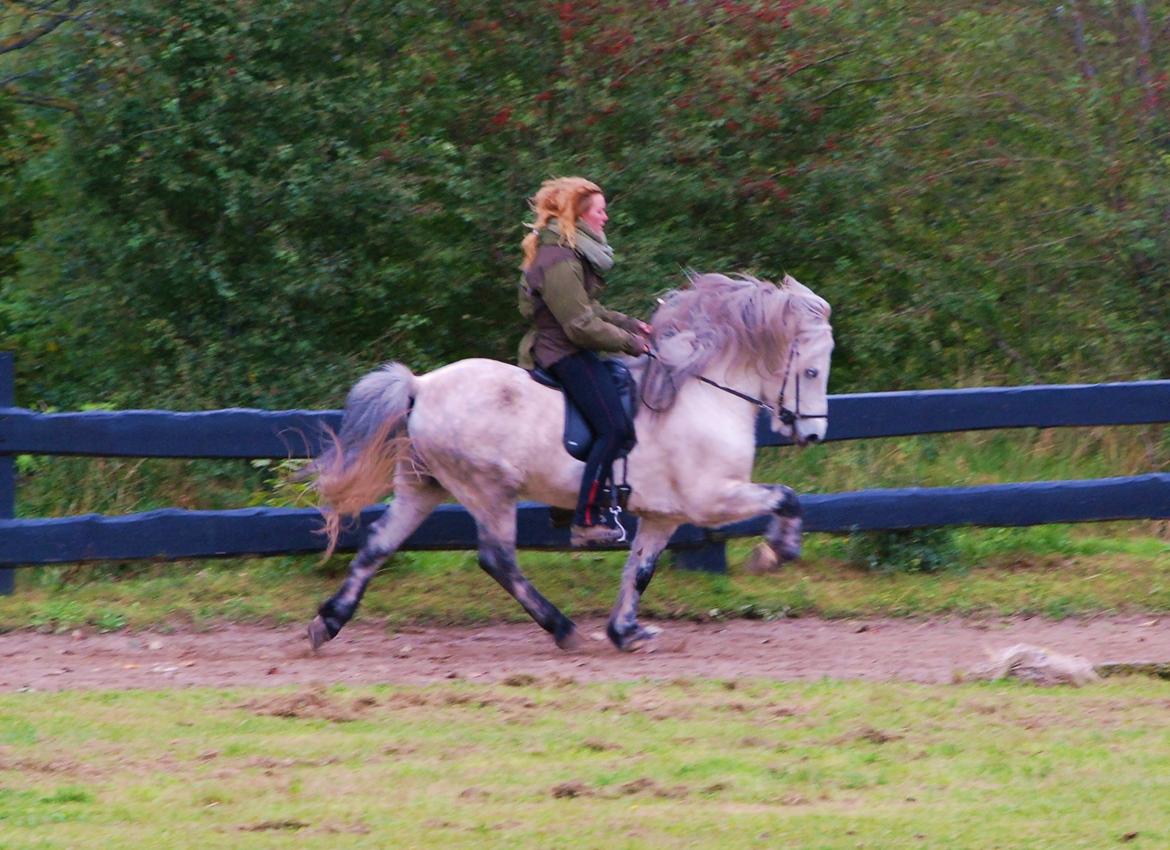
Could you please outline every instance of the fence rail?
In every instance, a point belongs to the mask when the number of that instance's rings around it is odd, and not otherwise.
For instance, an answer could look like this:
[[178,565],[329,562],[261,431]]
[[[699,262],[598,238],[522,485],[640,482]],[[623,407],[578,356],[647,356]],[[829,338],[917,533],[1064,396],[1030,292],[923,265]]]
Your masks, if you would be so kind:
[[[313,552],[323,549],[316,510],[260,508],[223,511],[160,510],[123,516],[88,515],[53,519],[14,519],[13,454],[32,454],[188,458],[276,458],[309,456],[317,450],[323,425],[338,426],[338,411],[270,411],[239,409],[186,413],[153,410],[43,414],[12,406],[12,356],[0,354],[0,566],[99,560],[176,559]],[[805,495],[806,530],[835,532],[956,525],[1009,526],[1141,518],[1170,518],[1170,474],[1157,474],[1082,481],[1039,482],[958,488],[910,488]],[[829,441],[1004,428],[1128,425],[1170,422],[1170,380],[1110,384],[957,389],[831,396]],[[725,568],[722,540],[761,533],[766,517],[710,530],[684,526],[670,543],[686,566],[717,570]],[[474,523],[458,505],[441,506],[407,542],[403,549],[474,549]],[[567,530],[553,526],[546,506],[527,503],[520,506],[518,544],[525,548],[567,548]],[[358,524],[342,537],[340,549],[359,546],[366,528],[386,508],[377,505],[364,511]],[[788,444],[761,416],[756,431],[760,447]],[[11,589],[11,570],[0,570],[0,593]]]
[[[41,413],[9,406],[0,397],[0,454],[84,455],[110,457],[223,458],[266,458],[307,457],[315,451],[322,425],[338,426],[339,411],[229,409],[203,412],[144,410]],[[829,399],[830,429],[826,439],[831,441],[1006,428],[1151,424],[1170,421],[1170,380],[1125,383],[959,389],[835,395]],[[757,442],[760,447],[788,445],[790,441],[771,430],[765,414],[757,423]]]
[[[838,532],[958,525],[1002,527],[1048,523],[1170,517],[1170,473],[1139,476],[1092,480],[993,485],[962,488],[903,488],[802,496],[807,532]],[[252,508],[220,511],[165,509],[123,516],[88,515],[54,519],[0,520],[0,564],[47,564],[94,560],[167,559],[308,553],[322,550],[319,513],[312,509]],[[475,549],[475,526],[469,514],[457,505],[441,505],[402,547],[406,551]],[[518,514],[518,535],[523,547],[533,549],[567,549],[568,530],[553,526],[547,505],[522,502]],[[769,518],[762,517],[710,530],[684,525],[671,540],[672,549],[698,553],[726,539],[762,535]],[[352,550],[360,544],[365,528],[384,512],[384,505],[365,509],[358,524],[344,533],[338,548]]]

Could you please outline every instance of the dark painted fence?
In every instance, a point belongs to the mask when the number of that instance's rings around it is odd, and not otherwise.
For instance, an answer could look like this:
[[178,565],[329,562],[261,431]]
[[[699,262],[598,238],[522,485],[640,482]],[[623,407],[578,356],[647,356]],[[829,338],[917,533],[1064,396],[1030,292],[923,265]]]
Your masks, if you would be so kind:
[[[13,519],[12,456],[20,453],[183,458],[278,458],[311,456],[324,424],[337,425],[337,411],[264,411],[239,409],[191,413],[136,411],[42,414],[11,406],[11,358],[0,354],[0,565],[148,558],[168,559],[312,552],[322,549],[318,515],[312,509],[248,509],[229,511],[162,510],[124,516],[80,516],[55,519]],[[1082,481],[1040,482],[961,488],[906,488],[804,496],[807,530],[839,532],[953,525],[1010,526],[1136,518],[1170,518],[1170,474]],[[1001,428],[1145,424],[1170,422],[1170,380],[1118,384],[965,389],[831,396],[829,440],[841,440]],[[671,542],[679,561],[691,568],[724,570],[723,540],[762,532],[766,517],[712,530],[683,526]],[[473,521],[460,507],[451,505],[440,507],[406,543],[406,549],[474,549]],[[519,544],[524,548],[567,548],[567,530],[551,526],[547,506],[523,503],[520,510]],[[359,546],[365,529],[385,508],[369,507],[342,539],[343,550]],[[761,417],[757,440],[762,447],[786,444]],[[11,582],[11,570],[0,571],[0,582]]]
[[[15,484],[14,461],[12,454],[5,452],[3,438],[0,436],[0,525],[15,516]],[[13,358],[10,353],[0,352],[0,411],[14,405],[14,381]],[[10,569],[0,569],[0,595],[10,595],[14,588],[14,572]],[[4,540],[4,533],[0,531],[0,541]],[[0,557],[0,564],[6,563]]]

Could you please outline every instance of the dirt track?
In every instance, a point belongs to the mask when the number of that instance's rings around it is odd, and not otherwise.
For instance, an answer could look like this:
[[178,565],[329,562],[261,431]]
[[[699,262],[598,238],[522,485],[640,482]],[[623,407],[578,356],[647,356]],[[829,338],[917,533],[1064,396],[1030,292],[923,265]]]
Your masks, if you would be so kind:
[[[1091,661],[1164,662],[1170,659],[1170,618],[1126,617],[1054,622],[1038,619],[967,621],[953,619],[828,621],[804,619],[769,622],[739,621],[710,624],[667,622],[654,652],[620,655],[600,638],[582,653],[565,654],[530,623],[466,629],[418,628],[389,633],[377,623],[356,622],[316,654],[309,651],[302,627],[269,628],[232,625],[208,632],[45,635],[29,631],[0,635],[0,693],[23,690],[105,689],[314,684],[428,683],[458,678],[487,683],[519,675],[592,681],[710,677],[717,678],[759,677],[786,680],[833,678],[943,682],[985,660],[988,653],[1022,642],[1085,657]],[[601,622],[584,622],[583,631],[600,637]]]

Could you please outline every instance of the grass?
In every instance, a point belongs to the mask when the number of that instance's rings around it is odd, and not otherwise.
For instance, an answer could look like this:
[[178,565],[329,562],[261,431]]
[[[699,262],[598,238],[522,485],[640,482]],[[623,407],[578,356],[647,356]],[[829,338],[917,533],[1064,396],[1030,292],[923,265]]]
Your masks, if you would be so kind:
[[754,681],[638,683],[581,686],[561,680],[490,686],[462,684],[412,688],[21,694],[0,696],[0,830],[5,848],[256,847],[657,847],[956,848],[1097,848],[1132,842],[1136,848],[1170,845],[1165,754],[1170,743],[1170,683],[1140,679],[1113,679],[1079,690],[1041,691],[1007,683],[940,686],[852,683],[779,684]]
[[[890,565],[866,562],[866,540],[809,534],[803,561],[769,577],[748,576],[739,569],[755,541],[734,542],[729,548],[731,574],[722,577],[661,568],[643,602],[647,616],[688,618],[971,614],[1037,614],[1060,617],[1101,612],[1170,611],[1170,536],[1165,522],[1130,522],[1012,529],[959,529],[943,537],[925,560],[940,569],[928,574],[883,571]],[[347,562],[344,557],[320,566],[314,558],[82,565],[20,571],[16,596],[0,599],[0,629],[119,629],[166,625],[199,627],[223,620],[278,623],[303,620],[337,585]],[[1170,428],[1101,428],[983,433],[829,444],[804,451],[761,451],[756,480],[785,480],[804,493],[915,485],[938,486],[1133,474],[1170,467]],[[200,509],[284,503],[296,494],[279,483],[279,466],[230,462],[92,460],[81,458],[24,458],[18,493],[18,513],[25,516],[97,512],[118,513],[169,505]],[[361,614],[392,622],[471,623],[524,618],[518,606],[478,570],[472,553],[402,553],[373,584]],[[522,552],[521,566],[548,597],[574,616],[605,614],[616,590],[622,557],[615,554]]]
[[[1170,682],[1116,677],[1078,691],[1033,689],[1009,683],[933,686],[847,682],[674,681],[588,685],[517,677],[513,684],[403,687],[0,694],[0,848],[419,847],[727,847],[1027,849],[1170,846],[1165,754],[1170,743]],[[1030,613],[1056,617],[1116,611],[1170,611],[1170,552],[1164,523],[1141,522],[1025,529],[960,529],[947,537],[947,561],[934,573],[876,573],[858,565],[856,539],[810,534],[804,561],[769,577],[745,575],[740,566],[752,543],[733,543],[730,575],[692,574],[664,565],[643,601],[647,616],[689,618]],[[280,623],[303,620],[339,582],[346,559],[276,558],[245,561],[109,564],[21,570],[16,595],[0,599],[0,629],[208,627],[222,620]],[[1104,476],[1163,469],[1170,454],[1161,430],[1042,432],[836,444],[805,453],[762,453],[757,480],[785,480],[806,491]],[[21,515],[143,510],[164,505],[211,508],[271,502],[282,494],[263,466],[52,459],[22,466]],[[404,553],[375,581],[359,616],[390,622],[471,623],[524,618],[518,606],[478,570],[470,553]],[[605,613],[613,601],[622,557],[581,553],[522,553],[522,567],[548,596],[574,616]]]
[[[804,560],[769,576],[744,575],[740,566],[755,541],[740,541],[729,546],[730,573],[724,576],[689,572],[664,564],[642,600],[647,617],[706,620],[739,617],[821,616],[825,617],[1036,614],[1057,618],[1098,613],[1170,612],[1170,549],[1156,525],[1132,523],[1022,530],[962,530],[955,533],[956,564],[939,572],[877,574],[848,562],[849,539],[810,534]],[[17,593],[0,599],[0,630],[21,629],[67,630],[84,627],[105,631],[154,627],[208,627],[222,620],[279,624],[303,620],[338,586],[346,560],[340,557],[323,566],[310,557],[191,563],[56,567],[17,571]],[[521,608],[477,568],[473,553],[402,553],[374,579],[359,616],[390,623],[472,624],[525,619]],[[613,603],[623,558],[620,554],[522,552],[521,566],[543,592],[572,616],[603,615]]]

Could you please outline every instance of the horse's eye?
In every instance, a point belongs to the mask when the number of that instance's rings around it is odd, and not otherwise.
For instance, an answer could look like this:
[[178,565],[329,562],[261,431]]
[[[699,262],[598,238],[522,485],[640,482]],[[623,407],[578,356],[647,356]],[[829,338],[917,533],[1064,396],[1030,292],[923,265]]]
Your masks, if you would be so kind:
[[815,368],[809,368],[805,370],[805,376],[810,379],[815,379],[820,372]]

